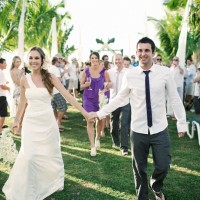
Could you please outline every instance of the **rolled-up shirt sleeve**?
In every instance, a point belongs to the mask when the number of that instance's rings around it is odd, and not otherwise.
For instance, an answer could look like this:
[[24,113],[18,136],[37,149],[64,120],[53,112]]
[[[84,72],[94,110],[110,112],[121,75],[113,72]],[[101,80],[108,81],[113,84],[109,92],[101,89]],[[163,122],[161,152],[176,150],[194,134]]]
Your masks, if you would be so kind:
[[[108,115],[119,107],[125,106],[127,103],[127,99],[129,102],[128,98],[129,99],[130,88],[128,86],[127,73],[126,73],[123,78],[122,83],[121,89],[120,90],[116,97],[115,97],[106,105],[100,110],[97,113],[98,118],[101,119],[105,117],[107,115]],[[125,102],[124,104],[122,103]]]
[[178,96],[176,85],[174,80],[172,76],[169,75],[169,77],[166,86],[167,92],[171,106],[173,110],[175,116],[177,120],[177,128],[178,132],[186,132],[188,130],[188,126],[186,120],[186,116],[184,107],[179,95]]

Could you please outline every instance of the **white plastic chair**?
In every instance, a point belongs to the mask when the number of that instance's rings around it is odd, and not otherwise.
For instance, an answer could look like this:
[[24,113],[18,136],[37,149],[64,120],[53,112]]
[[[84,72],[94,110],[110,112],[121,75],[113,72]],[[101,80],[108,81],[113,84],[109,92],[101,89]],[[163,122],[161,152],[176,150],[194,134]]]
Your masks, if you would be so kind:
[[[191,140],[192,139],[194,138],[194,133],[196,130],[197,133],[199,145],[200,145],[200,126],[198,122],[194,121],[190,122],[188,120],[187,124],[188,122],[188,127],[187,134]],[[190,130],[189,126],[191,122],[191,134],[190,131],[189,128]]]

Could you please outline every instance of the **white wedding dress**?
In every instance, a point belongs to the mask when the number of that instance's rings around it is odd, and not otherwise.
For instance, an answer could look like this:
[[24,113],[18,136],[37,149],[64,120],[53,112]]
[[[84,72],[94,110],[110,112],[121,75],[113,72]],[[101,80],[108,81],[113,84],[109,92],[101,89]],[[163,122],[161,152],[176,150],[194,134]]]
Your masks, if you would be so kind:
[[25,93],[28,103],[23,120],[22,127],[22,138],[20,151],[12,169],[9,177],[2,190],[3,190],[7,200],[42,200],[64,186],[64,166],[60,148],[60,137],[59,130],[51,105],[51,97],[46,88],[37,88],[33,82],[30,75],[26,75],[29,86]]

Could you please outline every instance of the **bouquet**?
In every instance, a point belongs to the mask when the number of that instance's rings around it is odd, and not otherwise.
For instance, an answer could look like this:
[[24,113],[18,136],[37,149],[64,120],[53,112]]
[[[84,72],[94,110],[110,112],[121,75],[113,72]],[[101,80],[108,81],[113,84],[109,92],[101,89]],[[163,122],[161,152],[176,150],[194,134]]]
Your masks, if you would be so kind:
[[16,158],[18,154],[18,152],[16,148],[16,144],[15,144],[13,139],[12,136],[12,135],[9,128],[5,128],[4,130],[3,128],[2,135],[0,137],[0,160],[4,161],[3,162],[3,163],[8,164],[12,164],[14,163]]
[[99,91],[99,105],[100,109],[105,105],[108,103],[108,99],[106,95],[103,93],[105,92]]

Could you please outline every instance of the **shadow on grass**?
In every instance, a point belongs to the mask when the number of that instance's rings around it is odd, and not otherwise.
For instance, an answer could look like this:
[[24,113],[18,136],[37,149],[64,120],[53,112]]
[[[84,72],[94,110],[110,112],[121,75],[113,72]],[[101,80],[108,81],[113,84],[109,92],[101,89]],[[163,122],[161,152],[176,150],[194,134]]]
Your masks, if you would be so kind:
[[72,177],[76,177],[76,178],[91,184],[98,184],[99,188],[101,186],[109,188],[112,188],[112,190],[116,190],[121,193],[125,192],[126,193],[130,193],[132,187],[132,193],[134,190],[134,188],[132,175],[131,160],[130,156],[127,157],[117,156],[115,151],[110,153],[101,152],[101,150],[96,151],[98,152],[96,157],[91,157],[89,154],[89,149],[85,151],[81,151],[79,148],[75,149],[70,147],[62,147],[64,164],[66,162],[65,169],[65,173]]
[[128,200],[136,200],[136,196],[133,195],[129,196],[130,195],[116,196],[119,195],[116,190],[116,194],[113,194],[113,192],[108,190],[104,191],[99,188],[99,190],[95,188],[91,188],[87,185],[80,184],[75,181],[67,180],[66,179],[65,185],[65,189],[61,192],[52,194],[51,196],[45,199],[46,200],[50,200],[53,198],[55,198],[57,200],[115,200],[119,199]]
[[[111,147],[112,140],[107,130],[106,137],[101,139],[101,149],[97,151],[97,157],[90,157],[90,147],[86,129],[86,123],[81,115],[77,113],[69,114],[70,120],[65,121],[63,125],[66,127],[66,132],[61,133],[62,143],[61,147],[65,166],[65,188],[63,192],[55,193],[45,200],[49,200],[53,198],[57,200],[72,200],[74,194],[74,200],[136,200],[131,163],[131,156],[122,157],[119,150],[113,150]],[[197,138],[190,140],[187,135],[183,138],[178,138],[175,124],[176,122],[169,120],[169,130],[171,141],[172,165],[166,180],[165,178],[164,190],[170,200],[198,200],[200,195],[199,185],[200,179],[200,175],[199,154],[200,148],[198,144]],[[149,178],[154,168],[152,162],[152,156],[150,153],[147,172]],[[2,177],[0,176],[1,184],[5,182],[9,174],[4,173]],[[18,148],[20,144],[20,138],[15,138]],[[149,194],[150,200],[154,199],[153,195],[150,191]],[[76,195],[80,191],[80,198]],[[8,170],[3,169],[6,173]]]

